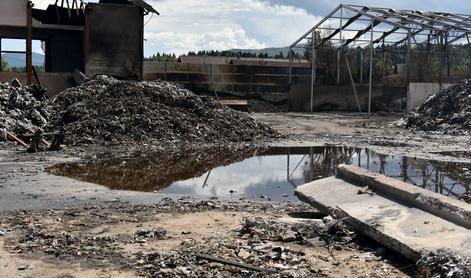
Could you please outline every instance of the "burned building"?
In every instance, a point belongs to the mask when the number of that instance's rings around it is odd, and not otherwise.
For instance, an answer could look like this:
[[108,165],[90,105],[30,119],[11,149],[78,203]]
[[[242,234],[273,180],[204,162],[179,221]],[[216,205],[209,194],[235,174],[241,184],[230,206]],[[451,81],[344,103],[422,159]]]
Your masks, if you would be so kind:
[[26,51],[2,51],[0,43],[0,53],[14,52],[26,54],[27,83],[29,84],[33,81],[31,59],[32,52],[31,41],[36,40],[43,42],[45,55],[45,72],[68,74],[78,70],[90,77],[100,74],[106,74],[122,79],[141,80],[143,75],[143,52],[144,16],[150,13],[159,14],[153,7],[141,0],[102,0],[97,3],[85,3],[80,0],[68,0],[56,1],[54,5],[49,5],[46,10],[36,9],[31,1],[25,0],[1,0],[0,5],[0,39],[26,39]]

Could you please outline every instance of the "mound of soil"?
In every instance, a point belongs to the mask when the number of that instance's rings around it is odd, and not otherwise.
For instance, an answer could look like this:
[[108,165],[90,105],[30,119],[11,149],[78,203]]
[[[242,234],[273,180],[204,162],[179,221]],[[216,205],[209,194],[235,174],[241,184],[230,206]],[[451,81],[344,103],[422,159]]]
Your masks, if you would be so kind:
[[46,130],[51,130],[64,127],[66,134],[66,144],[76,145],[87,144],[102,144],[132,141],[142,141],[155,140],[162,143],[176,144],[180,141],[202,142],[241,141],[250,141],[278,136],[278,133],[266,125],[258,122],[245,113],[233,110],[217,103],[210,98],[200,97],[189,91],[171,83],[161,81],[155,82],[139,82],[121,81],[106,77],[100,77],[81,86],[69,89],[46,101],[46,105],[51,114]]
[[465,80],[432,96],[422,105],[418,108],[417,112],[411,113],[408,117],[404,119],[407,128],[414,128],[425,131],[434,131],[451,134],[469,133],[471,130],[471,87],[470,80]]

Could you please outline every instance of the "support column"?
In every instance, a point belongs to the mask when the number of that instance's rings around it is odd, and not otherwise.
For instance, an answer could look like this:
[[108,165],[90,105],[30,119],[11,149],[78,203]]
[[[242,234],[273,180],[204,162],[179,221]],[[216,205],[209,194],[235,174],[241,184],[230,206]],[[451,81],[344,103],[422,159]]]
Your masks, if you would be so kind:
[[440,57],[440,65],[439,74],[440,92],[443,88],[443,72],[444,54],[443,39],[443,35],[440,35],[439,39]]
[[[468,73],[466,79],[467,77],[467,79],[471,77],[471,43],[470,39],[468,35],[466,35],[467,40],[468,44],[468,51],[469,49],[468,56]],[[0,43],[0,51],[1,49],[1,41]]]
[[3,66],[1,62],[2,45],[2,39],[0,36],[0,72],[4,71],[3,70]]
[[359,64],[360,70],[360,86],[363,86],[363,82],[364,84],[363,79],[363,50],[361,50],[360,53],[360,66]]
[[293,61],[292,48],[289,48],[288,59],[289,57],[289,83],[291,86],[292,82],[292,63]]
[[27,81],[27,85],[31,85],[32,83],[32,7],[33,5],[31,1],[29,1],[28,0],[26,10],[27,8],[27,26],[26,47],[26,61]]
[[313,31],[312,34],[312,48],[311,61],[312,59],[311,68],[311,89],[310,108],[311,112],[313,112],[314,100],[314,93],[316,78],[316,61],[317,57],[316,48],[316,40],[315,31]]
[[370,44],[371,42],[370,53],[370,59],[369,82],[369,89],[368,108],[368,115],[372,114],[371,113],[372,92],[372,88],[373,68],[373,57],[374,45],[373,41],[374,31],[373,32],[374,19],[372,19],[371,24],[371,37]]
[[[410,81],[411,71],[411,42],[412,36],[411,31],[408,31],[407,40],[407,44],[406,63],[406,76],[405,80],[406,94],[407,95],[409,85]],[[407,97],[406,99],[406,108],[407,106]]]
[[[337,49],[337,85],[340,85],[340,73],[341,49]],[[340,11],[340,15],[339,38],[340,44],[342,44],[342,40],[343,22],[343,8],[341,8]]]
[[382,52],[383,64],[382,74],[383,82],[386,75],[386,50],[384,44],[384,38],[383,40],[383,47],[382,45],[383,54]]

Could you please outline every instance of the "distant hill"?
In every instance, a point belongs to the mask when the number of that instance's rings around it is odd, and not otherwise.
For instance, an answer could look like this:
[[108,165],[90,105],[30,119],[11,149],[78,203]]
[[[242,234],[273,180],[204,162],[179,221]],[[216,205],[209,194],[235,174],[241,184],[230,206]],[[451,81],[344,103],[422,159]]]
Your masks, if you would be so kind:
[[[26,67],[26,54],[6,53],[6,54],[2,54],[2,58],[7,62],[10,67]],[[45,55],[38,53],[34,53],[33,51],[32,56],[33,66],[42,66],[44,65]]]

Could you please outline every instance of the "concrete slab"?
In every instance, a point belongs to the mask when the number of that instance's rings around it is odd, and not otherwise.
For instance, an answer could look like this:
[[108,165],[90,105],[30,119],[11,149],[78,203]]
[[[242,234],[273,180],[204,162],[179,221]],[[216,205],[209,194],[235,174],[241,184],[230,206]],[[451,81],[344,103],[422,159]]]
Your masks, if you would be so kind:
[[303,185],[296,189],[296,195],[302,200],[324,212],[332,215],[337,218],[349,217],[345,221],[356,229],[375,240],[413,260],[419,260],[421,252],[442,249],[446,249],[464,256],[471,257],[471,230],[448,221],[418,208],[404,205],[377,194],[358,194],[359,187],[336,177],[331,177]]
[[450,221],[461,226],[471,229],[471,204],[439,194],[399,180],[395,179],[358,167],[350,165],[338,165],[338,177],[344,180],[360,186],[367,186],[371,189],[380,194],[408,206],[416,207],[422,210],[426,211],[446,220]]

